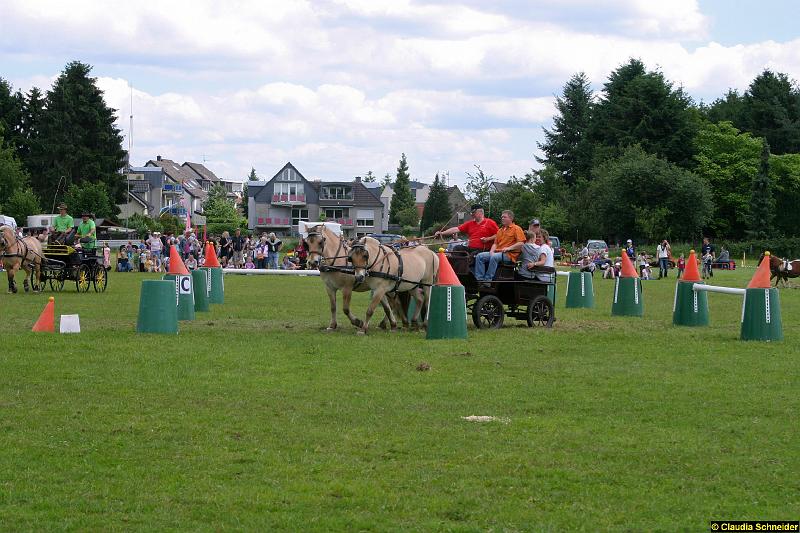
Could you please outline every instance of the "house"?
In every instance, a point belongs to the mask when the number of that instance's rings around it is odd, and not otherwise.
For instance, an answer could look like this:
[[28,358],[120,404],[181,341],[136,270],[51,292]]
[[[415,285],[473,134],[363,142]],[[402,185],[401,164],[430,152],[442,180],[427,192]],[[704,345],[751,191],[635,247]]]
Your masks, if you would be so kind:
[[184,162],[182,167],[199,185],[202,190],[209,192],[214,185],[220,185],[225,188],[228,198],[232,200],[236,204],[241,203],[244,183],[239,181],[233,181],[221,179],[204,165],[200,163],[188,162]]
[[273,232],[283,235],[296,235],[298,221],[333,221],[341,223],[344,236],[354,237],[382,231],[381,222],[384,217],[384,206],[376,189],[367,188],[359,177],[351,181],[311,181],[304,177],[291,162],[287,162],[269,181],[248,181],[248,227],[257,232]]
[[175,186],[180,184],[183,194],[174,198],[175,202],[162,207],[159,213],[151,215],[155,217],[165,212],[169,212],[175,216],[185,218],[187,209],[189,210],[193,222],[202,224],[205,220],[196,218],[195,215],[202,215],[202,205],[208,197],[208,193],[202,189],[195,174],[191,172],[185,167],[169,159],[164,159],[160,155],[154,160],[149,160],[144,167],[157,167],[162,169],[166,177],[165,183]]
[[[126,219],[135,214],[152,217],[157,217],[166,206],[180,205],[180,199],[183,195],[182,186],[167,178],[166,174],[162,168],[157,166],[147,166],[145,167],[129,167],[122,173],[126,176],[128,203],[118,205],[121,211],[120,218]],[[185,212],[181,215],[175,212],[176,216],[185,216]]]
[[459,225],[465,221],[469,217],[470,211],[468,203],[464,195],[456,185],[447,188],[448,201],[450,209],[453,214],[453,225]]
[[[427,201],[430,191],[430,184],[412,180],[410,180],[409,183],[411,191],[415,199],[415,205],[419,217],[421,220],[424,209],[425,202]],[[390,207],[394,192],[391,184],[387,184],[383,191],[383,196],[388,199],[388,204]]]

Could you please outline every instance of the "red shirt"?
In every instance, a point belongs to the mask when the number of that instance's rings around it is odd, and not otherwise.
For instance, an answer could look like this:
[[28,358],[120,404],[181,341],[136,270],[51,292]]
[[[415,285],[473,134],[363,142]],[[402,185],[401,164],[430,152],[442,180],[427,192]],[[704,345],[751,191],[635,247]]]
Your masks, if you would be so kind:
[[492,247],[492,242],[483,243],[480,239],[483,237],[490,237],[496,235],[498,230],[497,224],[491,218],[484,218],[480,224],[471,219],[457,227],[459,232],[468,234],[468,247],[476,249],[488,250]]

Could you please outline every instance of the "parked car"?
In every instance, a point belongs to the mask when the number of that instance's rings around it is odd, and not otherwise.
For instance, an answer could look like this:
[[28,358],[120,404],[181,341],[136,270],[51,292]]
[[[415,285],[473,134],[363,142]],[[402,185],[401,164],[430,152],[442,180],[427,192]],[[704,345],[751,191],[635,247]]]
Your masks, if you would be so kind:
[[599,254],[607,253],[609,249],[607,243],[603,240],[588,240],[587,244],[587,248],[589,252],[590,256],[597,252],[601,253]]
[[561,260],[562,256],[561,251],[561,247],[560,238],[556,236],[549,236],[551,247],[553,250],[555,260]]
[[398,234],[380,234],[372,233],[367,236],[374,238],[379,241],[383,244],[387,244],[398,241],[402,240],[402,236]]

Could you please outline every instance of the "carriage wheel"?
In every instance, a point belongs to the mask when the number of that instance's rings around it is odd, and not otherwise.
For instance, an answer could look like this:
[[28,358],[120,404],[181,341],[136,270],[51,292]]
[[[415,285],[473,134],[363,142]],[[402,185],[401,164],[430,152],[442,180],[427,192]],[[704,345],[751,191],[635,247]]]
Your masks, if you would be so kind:
[[554,307],[552,302],[545,296],[540,295],[533,299],[533,301],[529,304],[527,314],[527,323],[529,327],[540,326],[551,328],[554,321]]
[[63,270],[56,272],[51,272],[48,274],[49,282],[50,289],[55,292],[62,292],[64,285],[64,274]]
[[485,295],[478,300],[474,305],[472,309],[472,316],[475,327],[479,329],[485,329],[492,328],[496,329],[502,327],[505,315],[502,301],[496,295]]
[[99,264],[95,270],[94,283],[94,288],[95,292],[103,292],[106,290],[108,278],[106,268]]
[[91,271],[88,265],[84,264],[80,264],[76,270],[75,278],[77,291],[80,292],[87,292],[89,289],[91,283],[92,277]]

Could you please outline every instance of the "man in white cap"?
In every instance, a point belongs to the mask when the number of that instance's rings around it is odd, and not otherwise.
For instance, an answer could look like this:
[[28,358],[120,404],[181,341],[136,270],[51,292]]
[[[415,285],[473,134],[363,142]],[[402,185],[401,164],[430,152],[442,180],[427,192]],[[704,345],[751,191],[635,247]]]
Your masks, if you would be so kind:
[[635,249],[633,245],[633,241],[631,239],[627,239],[626,247],[625,251],[630,259],[633,260],[636,258]]

